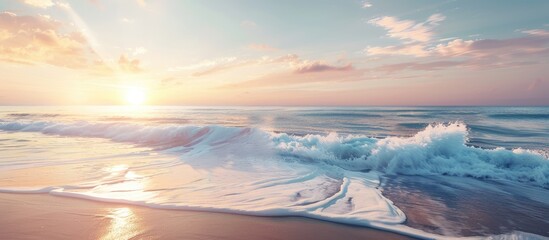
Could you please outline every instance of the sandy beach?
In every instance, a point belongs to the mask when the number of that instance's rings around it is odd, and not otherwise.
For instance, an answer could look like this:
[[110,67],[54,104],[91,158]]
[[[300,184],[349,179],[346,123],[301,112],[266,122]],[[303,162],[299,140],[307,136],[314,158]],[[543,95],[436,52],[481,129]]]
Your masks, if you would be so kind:
[[412,239],[405,236],[368,228],[350,226],[297,217],[257,217],[207,212],[162,210],[122,204],[103,203],[85,200],[54,196],[47,194],[13,194],[1,193],[0,200],[0,239],[396,239]]
[[39,239],[228,239],[341,240],[372,239],[549,240],[549,60],[549,1],[375,0],[306,1],[202,0],[198,1],[108,0],[16,0],[0,2],[0,240]]

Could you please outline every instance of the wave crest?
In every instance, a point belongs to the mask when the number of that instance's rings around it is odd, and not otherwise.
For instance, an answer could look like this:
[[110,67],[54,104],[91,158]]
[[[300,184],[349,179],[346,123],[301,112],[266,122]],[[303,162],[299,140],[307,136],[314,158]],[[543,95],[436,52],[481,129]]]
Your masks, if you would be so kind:
[[521,149],[509,150],[501,148],[493,149],[484,149],[466,145],[468,137],[467,125],[460,123],[447,124],[429,125],[426,129],[409,138],[389,137],[378,141],[366,163],[370,168],[387,173],[396,173],[416,175],[435,174],[484,178],[502,179],[525,182],[531,182],[545,188],[549,187],[549,160],[540,153],[534,151]]
[[317,135],[309,135],[302,137],[283,134],[276,135],[273,139],[281,155],[310,162],[321,162],[339,166],[351,170],[374,170],[385,173],[392,174],[425,175],[447,175],[480,178],[501,179],[524,182],[528,182],[547,188],[549,187],[549,161],[543,154],[532,150],[520,149],[509,150],[504,148],[490,149],[484,149],[466,145],[469,133],[466,124],[456,122],[448,124],[432,124],[411,137],[389,137],[379,140],[357,135],[340,136],[335,133],[331,133],[325,136]]
[[[283,133],[269,133],[259,129],[216,126],[178,126],[172,125],[150,126],[122,123],[90,123],[86,122],[66,123],[38,122],[0,122],[0,130],[9,131],[29,131],[68,136],[109,138],[114,141],[133,143],[161,149],[177,148],[187,153],[194,151],[201,152],[207,151],[222,154],[245,152],[247,158],[262,158],[271,150],[284,160],[315,164],[328,164],[355,171],[373,170],[390,174],[428,175],[434,174],[508,180],[531,183],[549,189],[549,160],[543,154],[530,150],[521,149],[509,150],[501,148],[493,149],[484,149],[466,145],[468,138],[468,129],[464,123],[434,124],[429,125],[423,130],[410,137],[388,137],[380,140],[362,135],[348,135],[344,136],[337,134],[296,136]],[[252,146],[252,150],[243,150]]]

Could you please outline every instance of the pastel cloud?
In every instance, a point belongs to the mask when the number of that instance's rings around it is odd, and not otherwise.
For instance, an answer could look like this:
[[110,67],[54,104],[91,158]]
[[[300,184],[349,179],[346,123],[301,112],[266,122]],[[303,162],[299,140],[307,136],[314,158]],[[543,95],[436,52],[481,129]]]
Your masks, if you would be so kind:
[[415,61],[413,62],[407,62],[395,64],[384,65],[375,69],[375,70],[385,72],[392,73],[400,71],[409,70],[432,71],[446,68],[450,67],[463,66],[466,64],[461,61],[436,61],[421,63]]
[[437,54],[443,56],[461,56],[484,57],[505,56],[521,54],[530,54],[545,53],[548,51],[549,39],[549,32],[542,30],[532,30],[528,31],[524,31],[529,35],[517,38],[501,39],[463,40],[459,39],[453,40],[446,44],[439,44],[432,50],[433,54]]
[[256,59],[239,59],[235,57],[205,61],[195,65],[178,68],[181,70],[186,70],[199,69],[191,75],[198,77],[222,72],[238,68],[257,65],[276,64],[282,64],[287,66],[294,74],[304,74],[318,72],[343,71],[350,71],[355,70],[351,63],[341,66],[331,65],[321,61],[302,60],[298,55],[290,54],[276,57],[264,57]]
[[389,37],[400,39],[406,41],[401,45],[366,47],[365,52],[369,56],[378,55],[404,55],[418,57],[464,57],[469,58],[468,62],[476,61],[478,64],[483,58],[502,59],[513,57],[517,57],[546,55],[549,50],[547,46],[549,42],[549,31],[538,29],[527,30],[523,31],[527,36],[517,38],[503,39],[494,39],[466,40],[458,38],[447,38],[448,42],[434,45],[437,41],[434,38],[434,28],[445,19],[445,16],[438,14],[432,14],[425,22],[417,23],[412,20],[401,20],[395,17],[388,16],[372,19],[368,23],[385,28]]
[[525,33],[536,36],[549,36],[549,31],[542,29],[532,29],[530,30],[526,30],[522,32]]
[[412,20],[401,20],[395,17],[389,16],[371,19],[368,23],[385,28],[389,32],[386,34],[390,37],[414,42],[427,42],[433,39],[433,30],[439,23],[445,19],[445,16],[441,14],[433,14],[424,22],[417,23]]
[[50,0],[22,0],[22,2],[26,4],[34,7],[43,8],[47,8],[53,6],[54,4],[55,3]]
[[523,37],[506,39],[491,39],[471,40],[455,39],[449,42],[432,46],[422,43],[412,43],[395,46],[379,47],[369,47],[364,51],[369,55],[405,55],[419,57],[433,56],[434,57],[478,57],[488,57],[507,56],[521,54],[525,54],[534,55],[539,53],[543,53],[548,51],[547,45],[549,44],[549,35],[547,31],[541,30],[531,30],[525,31],[528,35]]
[[300,74],[316,72],[338,71],[350,71],[354,70],[353,66],[350,63],[343,66],[335,66],[331,65],[318,61],[308,62],[308,61],[302,63],[295,68],[294,72]]
[[227,88],[231,89],[240,88],[252,88],[275,87],[282,87],[292,85],[298,85],[325,82],[338,82],[363,80],[363,71],[355,69],[351,63],[349,63],[342,65],[333,65],[322,61],[316,60],[314,61],[301,59],[298,55],[292,54],[285,55],[275,58],[263,58],[259,63],[266,64],[285,64],[289,68],[288,71],[284,71],[268,74],[258,78],[237,83],[224,85],[220,88]]
[[68,31],[64,29],[61,23],[46,16],[19,16],[13,13],[3,11],[0,15],[0,60],[12,62],[29,63],[45,63],[57,66],[72,68],[82,68],[86,66],[89,58],[93,58],[94,54],[84,36],[81,32],[75,31]]
[[415,43],[411,43],[409,44],[405,44],[396,46],[378,47],[369,47],[365,50],[366,54],[371,55],[404,55],[421,57],[428,56],[431,54],[425,47],[424,45]]
[[186,71],[193,70],[202,69],[215,66],[216,65],[221,63],[219,62],[229,61],[233,61],[237,59],[233,57],[229,58],[222,58],[210,60],[205,60],[194,64],[183,66],[172,67],[168,69],[168,71],[173,72]]
[[424,58],[419,60],[381,66],[373,69],[385,72],[394,72],[407,70],[426,71],[432,71],[456,67],[476,69],[483,69],[509,67],[515,67],[541,63],[541,59],[549,57],[549,31],[542,29],[534,29],[521,31],[526,35],[521,37],[502,39],[485,39],[467,40],[459,38],[448,38],[440,41],[434,38],[434,28],[446,18],[440,14],[433,14],[424,22],[420,23],[410,20],[401,20],[395,17],[384,17],[373,19],[369,23],[385,28],[389,37],[395,38],[405,41],[399,45],[366,47],[365,52],[369,56],[382,55],[400,55]]
[[215,74],[229,70],[250,65],[255,64],[257,61],[249,60],[241,60],[235,57],[230,57],[228,58],[220,58],[220,59],[204,61],[201,63],[181,68],[182,69],[199,69],[193,73],[192,72],[192,76],[197,77],[208,75]]
[[[439,44],[431,48],[424,47],[421,55],[414,55],[418,57],[423,56],[429,56],[433,60],[425,62],[415,61],[392,64],[382,66],[376,69],[386,72],[393,72],[409,70],[431,71],[454,67],[463,67],[475,69],[485,69],[522,66],[543,63],[543,59],[549,58],[549,35],[547,31],[541,30],[530,31],[524,31],[528,34],[522,37],[505,39],[494,39],[468,40],[456,39],[444,44]],[[406,55],[395,48],[393,54]]]
[[127,72],[133,73],[137,73],[143,70],[141,68],[140,65],[140,61],[137,59],[131,59],[124,55],[122,55],[119,57],[118,64],[120,69]]
[[378,47],[369,47],[364,50],[369,55],[406,55],[410,56],[423,57],[431,55],[430,51],[427,48],[427,44],[433,41],[434,37],[434,29],[441,22],[445,20],[445,16],[437,13],[430,16],[426,21],[418,23],[412,20],[401,20],[397,17],[387,16],[372,19],[368,23],[385,28],[387,31],[387,36],[405,41],[403,44],[390,46]]

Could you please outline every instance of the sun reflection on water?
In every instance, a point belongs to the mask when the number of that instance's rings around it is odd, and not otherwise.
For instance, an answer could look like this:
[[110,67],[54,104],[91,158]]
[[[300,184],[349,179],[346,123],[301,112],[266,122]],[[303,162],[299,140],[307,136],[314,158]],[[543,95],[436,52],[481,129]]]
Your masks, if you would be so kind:
[[138,233],[139,227],[137,223],[138,218],[130,208],[126,207],[120,207],[118,208],[113,208],[109,209],[109,214],[106,216],[111,219],[111,224],[107,232],[101,239],[107,240],[116,239],[129,239],[135,237]]
[[99,185],[93,188],[93,195],[109,199],[118,199],[130,201],[148,201],[156,196],[157,192],[148,191],[147,187],[149,183],[149,178],[135,171],[129,170],[132,168],[125,164],[119,164],[103,168],[104,171],[108,174],[101,180]]

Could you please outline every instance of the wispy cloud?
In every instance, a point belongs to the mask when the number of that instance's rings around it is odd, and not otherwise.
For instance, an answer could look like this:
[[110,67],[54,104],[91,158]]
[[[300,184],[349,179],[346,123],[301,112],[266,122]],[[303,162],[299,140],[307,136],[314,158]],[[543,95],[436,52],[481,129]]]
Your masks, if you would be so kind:
[[215,74],[234,69],[239,68],[257,65],[276,64],[282,64],[291,70],[291,72],[298,74],[304,74],[318,72],[341,71],[350,71],[355,70],[351,63],[339,66],[329,64],[325,62],[316,60],[314,61],[301,59],[298,55],[292,54],[289,54],[276,57],[263,57],[255,59],[241,59],[234,57],[217,59],[204,61],[200,63],[188,66],[180,67],[171,70],[195,70],[192,74],[192,76],[199,77],[212,74]]
[[439,23],[445,19],[445,16],[441,14],[433,14],[424,22],[417,23],[411,20],[401,20],[395,17],[389,16],[371,19],[368,23],[385,28],[388,32],[387,36],[394,38],[401,39],[406,41],[419,42],[427,42],[433,39],[433,30]]
[[294,72],[300,74],[310,73],[317,72],[340,71],[350,71],[354,70],[354,68],[351,63],[341,66],[337,66],[331,65],[318,61],[314,61],[312,62],[304,62],[300,64],[295,68]]
[[118,64],[120,69],[126,72],[133,73],[137,73],[142,71],[141,67],[140,66],[140,61],[137,59],[131,59],[124,55],[122,55],[119,57]]
[[402,55],[422,58],[423,59],[386,65],[374,69],[375,71],[392,72],[409,70],[422,71],[433,71],[456,67],[475,69],[484,69],[521,66],[540,63],[540,59],[549,57],[549,32],[543,29],[534,29],[521,31],[526,36],[503,39],[480,39],[468,40],[456,37],[440,39],[435,39],[435,29],[446,17],[440,14],[433,14],[426,21],[419,23],[412,20],[401,20],[395,17],[387,16],[370,20],[369,23],[385,28],[389,37],[402,40],[402,44],[387,46],[369,46],[365,49],[365,53],[370,56],[381,55]]
[[347,63],[342,65],[334,65],[318,60],[303,60],[298,55],[290,54],[274,58],[265,58],[255,61],[256,64],[283,64],[287,66],[287,70],[283,70],[275,73],[271,73],[258,78],[237,83],[233,83],[224,85],[220,88],[227,88],[231,89],[238,88],[251,88],[274,87],[282,87],[292,85],[298,85],[325,82],[338,82],[364,80],[362,76],[364,71],[355,69],[351,63]]
[[542,30],[530,30],[524,32],[528,34],[522,37],[505,39],[494,39],[466,40],[458,39],[451,41],[446,44],[439,44],[435,47],[431,49],[432,55],[445,56],[445,57],[464,56],[475,58],[507,58],[513,56],[527,55],[534,56],[540,54],[546,54],[549,50],[549,32]]
[[489,57],[504,56],[514,54],[536,54],[545,52],[549,43],[549,32],[538,29],[523,31],[527,36],[517,38],[501,39],[482,39],[474,40],[454,39],[445,43],[432,44],[428,43],[411,43],[394,46],[380,47],[367,47],[365,51],[368,55],[406,55],[420,57],[432,56],[435,57],[439,56],[452,57],[464,56],[475,57]]
[[429,50],[426,49],[425,45],[416,43],[410,43],[408,44],[399,45],[395,46],[379,47],[367,47],[365,51],[367,55],[404,55],[420,57],[428,56],[431,54]]
[[369,8],[373,6],[371,2],[367,1],[363,1],[362,4],[362,8]]
[[198,77],[208,75],[215,74],[229,70],[246,66],[257,63],[256,61],[250,60],[242,60],[232,57],[234,58],[226,58],[214,61],[208,61],[204,64],[196,65],[200,70],[195,71],[191,76]]
[[[468,40],[456,39],[444,44],[439,44],[433,47],[418,46],[422,47],[421,54],[415,56],[428,56],[430,60],[420,61],[416,60],[402,63],[385,65],[375,69],[386,72],[395,72],[409,70],[432,71],[456,67],[475,69],[486,69],[518,67],[528,65],[544,63],[544,59],[549,58],[549,35],[547,31],[539,30],[529,30],[524,32],[528,34],[522,37],[505,39],[492,39]],[[405,55],[403,52],[395,49],[394,53]]]
[[35,7],[42,8],[46,8],[50,7],[54,5],[54,2],[50,0],[19,0],[26,4]]
[[396,17],[388,16],[371,19],[368,23],[385,28],[389,37],[399,39],[405,42],[399,45],[366,47],[365,52],[369,55],[404,55],[420,57],[430,56],[431,52],[427,49],[429,43],[433,42],[435,33],[434,30],[436,26],[446,18],[444,15],[436,13],[430,16],[426,21],[418,23],[412,20],[402,20]]
[[197,70],[215,66],[219,64],[222,64],[226,62],[231,62],[236,60],[238,58],[234,57],[231,57],[227,58],[221,58],[208,60],[204,60],[194,64],[182,66],[172,67],[167,70],[171,72],[190,71],[195,71]]
[[395,64],[384,65],[375,69],[377,71],[385,72],[387,73],[391,73],[408,70],[432,71],[446,68],[450,67],[463,66],[465,63],[461,61],[433,61],[424,63],[414,62],[407,62]]
[[148,52],[148,50],[146,48],[142,47],[138,47],[131,49],[131,48],[129,49],[131,52],[133,56],[143,55],[144,54]]

